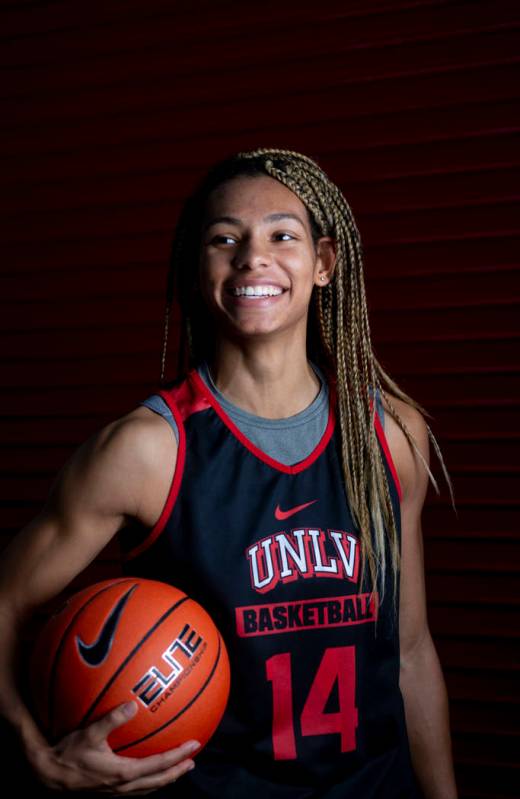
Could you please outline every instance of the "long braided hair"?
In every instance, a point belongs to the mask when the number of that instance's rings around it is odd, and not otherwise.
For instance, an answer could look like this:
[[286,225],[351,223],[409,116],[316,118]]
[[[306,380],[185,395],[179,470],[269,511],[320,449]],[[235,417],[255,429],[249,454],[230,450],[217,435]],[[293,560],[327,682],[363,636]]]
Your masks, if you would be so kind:
[[[279,181],[293,192],[307,208],[314,245],[321,236],[333,236],[336,244],[336,264],[332,280],[322,287],[314,286],[308,314],[307,343],[308,356],[333,380],[337,399],[337,421],[340,429],[342,469],[351,512],[359,531],[362,555],[361,586],[368,565],[372,592],[379,583],[382,601],[385,591],[389,559],[393,578],[392,591],[395,611],[400,560],[397,525],[375,427],[376,403],[369,400],[377,388],[384,398],[389,411],[422,461],[437,492],[438,485],[414,438],[395,409],[385,388],[429,418],[429,413],[398,386],[384,370],[375,356],[372,348],[363,274],[363,252],[360,234],[345,196],[313,159],[294,151],[268,148],[236,153],[214,165],[182,208],[173,238],[168,279],[160,380],[164,382],[169,323],[173,298],[177,299],[180,308],[181,338],[177,372],[181,374],[204,359],[210,360],[216,338],[212,319],[196,288],[202,224],[208,196],[212,190],[234,177],[266,175]],[[453,488],[438,445],[430,427],[426,426],[449,487],[453,504]]]

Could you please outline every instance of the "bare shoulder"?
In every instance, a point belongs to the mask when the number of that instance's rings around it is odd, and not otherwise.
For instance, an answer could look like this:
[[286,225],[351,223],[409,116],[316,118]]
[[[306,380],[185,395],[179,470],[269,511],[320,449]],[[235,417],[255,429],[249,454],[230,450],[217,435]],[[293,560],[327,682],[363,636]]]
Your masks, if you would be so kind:
[[[384,397],[383,402],[385,414],[385,434],[403,491],[403,499],[412,498],[424,498],[428,482],[428,474],[420,457],[410,444],[405,434],[391,413]],[[415,440],[416,445],[425,461],[429,466],[429,439],[427,426],[424,417],[417,409],[387,391],[386,393],[393,407],[404,424]]]
[[140,406],[110,422],[95,432],[78,447],[58,473],[42,513],[66,520],[67,526],[77,528],[90,518],[107,519],[107,525],[121,527],[132,517],[148,525],[167,488],[169,478],[175,468],[177,448],[175,436],[166,420],[144,406]]
[[117,461],[118,469],[123,469],[123,474],[129,485],[134,487],[135,508],[132,515],[145,525],[151,527],[159,516],[166,500],[175,469],[177,456],[177,441],[170,425],[163,417],[145,406],[139,406],[111,423],[102,431],[107,443],[111,441],[112,457]]
[[151,527],[159,517],[166,500],[176,464],[177,449],[175,436],[167,421],[143,406],[109,423],[91,435],[76,449],[58,472],[42,509],[9,543],[3,551],[0,566],[0,601],[20,618],[58,593],[92,561],[117,532],[123,529],[130,520],[136,519]]

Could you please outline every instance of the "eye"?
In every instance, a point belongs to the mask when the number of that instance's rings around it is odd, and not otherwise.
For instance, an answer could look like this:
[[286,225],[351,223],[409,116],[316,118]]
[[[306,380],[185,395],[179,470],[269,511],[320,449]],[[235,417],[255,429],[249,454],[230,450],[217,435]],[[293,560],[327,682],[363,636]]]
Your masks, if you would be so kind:
[[291,240],[295,238],[292,234],[289,233],[284,231],[285,232],[278,232],[274,234],[274,237],[277,238],[283,236],[285,236],[289,238],[284,240],[292,239]]
[[236,240],[232,237],[228,235],[222,234],[218,234],[211,239],[209,243],[212,244],[224,243],[226,244],[230,242],[232,243],[236,243]]

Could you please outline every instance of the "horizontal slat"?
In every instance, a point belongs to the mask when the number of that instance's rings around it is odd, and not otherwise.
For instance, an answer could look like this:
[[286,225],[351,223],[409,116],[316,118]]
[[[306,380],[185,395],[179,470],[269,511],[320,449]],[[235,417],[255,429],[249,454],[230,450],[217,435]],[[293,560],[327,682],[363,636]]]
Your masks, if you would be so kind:
[[[160,386],[156,383],[149,385],[143,384],[127,385],[125,390],[99,384],[95,386],[77,387],[64,386],[63,388],[46,390],[41,385],[22,392],[16,387],[11,387],[10,391],[6,390],[0,398],[0,405],[2,416],[17,417],[36,416],[45,417],[50,425],[64,416],[86,420],[91,416],[95,425],[101,417],[108,417],[118,409],[130,408],[138,401],[157,391]],[[51,451],[47,451],[46,455],[51,457]]]
[[468,536],[455,540],[425,539],[424,556],[426,569],[440,573],[444,570],[472,571],[481,572],[481,579],[486,580],[482,575],[490,574],[520,572],[520,541],[496,540],[491,530],[489,540],[472,539]]
[[[96,14],[80,27],[76,16],[73,24],[66,27],[61,19],[54,30],[50,17],[41,36],[29,36],[30,44],[22,39],[9,39],[4,44],[3,64],[37,64],[46,72],[51,64],[66,58],[72,65],[80,59],[89,59],[87,68],[93,73],[92,82],[99,83],[102,69],[110,75],[110,63],[101,63],[96,70],[96,60],[106,54],[124,57],[131,48],[134,62],[145,61],[144,77],[149,80],[151,75],[171,70],[171,48],[173,44],[181,75],[191,50],[194,64],[208,65],[207,52],[213,50],[219,53],[220,70],[243,66],[244,61],[256,68],[267,65],[253,44],[262,34],[271,35],[269,60],[287,59],[287,48],[282,47],[286,37],[272,37],[272,27],[268,25],[268,7],[275,11],[278,25],[289,24],[304,53],[311,52],[323,58],[336,53],[346,55],[349,49],[361,48],[361,54],[356,54],[364,73],[375,66],[368,59],[363,60],[364,50],[399,44],[403,49],[408,41],[421,43],[423,59],[439,39],[448,41],[462,34],[478,40],[480,31],[489,33],[502,27],[513,27],[519,17],[512,8],[510,13],[503,5],[503,17],[498,19],[496,13],[486,2],[475,6],[469,21],[462,4],[446,9],[439,3],[428,9],[408,7],[401,12],[393,8],[388,14],[378,13],[378,25],[371,25],[372,7],[366,16],[347,7],[342,12],[311,9],[309,3],[302,3],[297,17],[272,1],[265,3],[261,13],[223,14],[212,15],[207,6],[204,10],[205,25],[201,27],[197,21],[175,13],[165,14],[143,13],[133,18],[125,16],[116,18],[117,44],[115,49],[113,24],[97,23]],[[85,82],[76,68],[73,72],[79,86]],[[116,66],[115,79],[124,80],[125,74]],[[464,45],[459,44],[457,63],[461,60],[461,49],[467,61]],[[419,52],[410,59],[411,65],[422,60]],[[73,84],[65,83],[64,88],[72,88]]]
[[[60,302],[54,297],[41,298],[40,301],[9,301],[6,297],[1,305],[0,329],[6,336],[8,333],[51,330],[58,328],[62,331],[72,331],[83,327],[91,330],[111,324],[117,327],[122,324],[128,324],[138,319],[140,327],[144,326],[143,334],[156,340],[157,330],[162,327],[165,307],[165,293],[166,281],[149,275],[143,269],[141,283],[143,290],[141,297],[109,296],[87,297],[77,296],[69,301]],[[171,321],[176,323],[177,313],[177,303],[172,308]],[[507,315],[507,309],[500,309]]]
[[[450,473],[455,487],[455,501],[459,509],[467,504],[475,505],[479,504],[483,508],[487,506],[495,508],[505,505],[516,507],[520,504],[520,498],[518,498],[518,474],[507,474],[491,473],[486,475],[457,473],[450,469]],[[449,496],[443,480],[440,475],[438,480],[441,484],[443,495],[447,503]],[[432,505],[438,501],[433,492],[430,488]]]
[[473,463],[472,445],[478,446],[482,444],[491,448],[495,445],[499,447],[503,445],[503,439],[513,440],[518,437],[518,429],[517,422],[520,411],[520,405],[511,403],[507,406],[501,406],[498,401],[496,406],[491,403],[486,406],[471,406],[472,396],[468,394],[466,407],[443,407],[432,409],[432,419],[426,418],[431,427],[438,432],[453,450],[460,449],[462,444],[467,445]]
[[[515,337],[520,336],[520,306],[515,301],[514,295],[509,298],[505,292],[498,301],[498,290],[494,293],[498,304],[488,304],[483,296],[478,300],[475,293],[474,298],[468,298],[468,306],[463,305],[465,298],[461,292],[461,306],[441,308],[439,296],[431,297],[425,290],[416,301],[416,309],[407,308],[407,298],[395,293],[375,296],[372,292],[370,303],[372,340],[376,349],[379,341],[398,342],[407,341],[412,338],[417,341],[459,340],[485,337],[489,339]],[[434,308],[423,307],[431,303],[439,306]],[[375,310],[384,306],[384,310]],[[465,281],[461,277],[460,284]]]
[[478,701],[483,700],[504,703],[520,704],[520,681],[517,674],[509,672],[493,672],[485,669],[470,671],[466,669],[455,670],[451,669],[444,669],[444,675],[450,698],[455,700]]
[[518,712],[518,708],[515,704],[487,702],[484,697],[483,701],[477,702],[455,700],[450,703],[451,720],[454,731],[459,732],[466,731],[470,733],[475,732],[493,734],[495,731],[500,734],[514,734],[520,737],[520,724]]
[[[132,356],[122,355],[103,357],[98,354],[81,360],[81,365],[78,360],[44,363],[40,360],[27,361],[23,363],[12,361],[9,365],[3,364],[0,376],[0,385],[24,387],[38,384],[55,388],[62,386],[127,385],[135,385],[137,378],[144,383],[151,383],[159,380],[161,365],[160,346],[150,347],[148,352]],[[176,369],[176,360],[172,357],[168,357],[168,367],[167,376]]]
[[501,735],[496,733],[492,737],[485,732],[481,734],[480,733],[456,733],[452,735],[452,741],[455,758],[469,762],[488,764],[512,764],[516,762],[519,744],[518,736],[505,734]]
[[420,344],[411,341],[405,344],[381,344],[379,348],[379,358],[392,374],[392,363],[406,363],[407,369],[415,374],[428,373],[441,375],[456,372],[460,375],[479,373],[483,375],[491,375],[496,371],[502,372],[506,371],[517,372],[520,364],[518,345],[516,341],[504,339],[492,341],[450,342],[435,342]]
[[[446,312],[449,325],[451,308],[460,311],[467,310],[468,316],[466,323],[477,330],[484,330],[480,320],[480,306],[518,301],[520,297],[520,290],[518,286],[518,277],[513,270],[506,269],[502,270],[496,268],[487,272],[483,270],[472,274],[445,274],[437,276],[418,276],[413,280],[396,276],[384,278],[372,283],[374,293],[379,299],[375,308],[380,308],[384,297],[386,307],[391,308],[395,305],[396,311],[413,307],[426,310],[436,308]],[[437,318],[437,325],[442,329],[438,332],[442,335],[443,318]],[[516,324],[516,331],[520,325]],[[444,306],[442,300],[444,294]]]
[[[364,151],[392,145],[431,144],[435,141],[508,135],[518,130],[517,99],[466,102],[462,98],[457,106],[432,109],[425,107],[379,112],[376,107],[369,114],[360,112],[354,104],[322,109],[323,123],[328,124],[328,117],[335,124],[349,124],[348,148]],[[136,198],[142,201],[155,200],[160,190],[162,196],[180,197],[185,175],[181,169],[181,185],[172,177],[178,173],[179,165],[166,169],[167,160],[163,169],[153,174],[140,173],[127,178],[120,176],[117,182],[104,180],[101,175],[83,177],[81,194],[75,191],[75,185],[65,173],[59,182],[53,180],[41,186],[32,183],[29,197],[26,186],[15,183],[10,188],[12,205],[6,207],[15,209],[17,196],[34,206],[43,196],[49,200],[49,207],[68,201],[97,204],[102,189],[105,202],[116,202],[125,197],[132,201]],[[178,135],[176,115],[166,107],[133,118],[131,126],[101,127],[96,120],[84,120],[75,126],[68,122],[66,129],[68,150],[72,142],[76,148],[94,147],[99,151],[112,145],[123,146],[135,141],[142,146],[145,142],[160,143],[157,133],[171,130],[171,136]],[[23,151],[44,157],[56,152],[63,131],[52,125],[38,128],[37,137],[33,128],[17,129],[15,138],[10,130],[0,129],[1,150],[3,157]],[[346,193],[355,192],[357,208],[362,208],[369,201],[380,202],[389,191],[391,200],[400,183],[391,182],[386,188],[379,175],[371,176],[376,191],[364,201],[363,185],[367,178],[358,171],[350,159],[331,161],[332,179],[345,186]],[[471,190],[471,176],[468,188],[460,181],[452,186],[456,193],[477,198]],[[447,176],[430,175],[430,180],[439,185]],[[484,169],[480,165],[475,171],[475,182]],[[431,194],[442,202],[442,190]],[[492,166],[486,170],[491,181],[494,170]],[[359,178],[359,185],[354,180],[352,169]],[[406,202],[407,193],[402,191],[402,201]],[[310,126],[306,118],[302,126]],[[484,181],[480,188],[487,190]]]
[[406,393],[424,406],[437,419],[441,413],[449,413],[450,409],[462,413],[470,404],[477,408],[505,408],[518,405],[520,397],[520,374],[495,373],[491,382],[481,375],[466,375],[463,382],[455,375],[411,375],[404,372],[402,364],[400,369],[393,371],[393,377]]
[[[66,446],[75,446],[84,440],[101,426],[109,421],[108,414],[97,417],[92,415],[85,417],[67,417],[63,415],[60,419],[50,420],[44,417],[33,416],[28,419],[13,419],[9,421],[0,422],[0,436],[7,445],[12,444],[22,447],[27,445],[34,446],[48,445],[61,447]],[[135,400],[128,399],[128,403],[122,409],[123,414],[134,408],[142,397],[141,393]],[[112,418],[116,418],[117,407]]]
[[461,799],[469,799],[470,797],[496,799],[516,799],[520,794],[520,772],[515,762],[509,766],[488,764],[476,764],[472,762],[468,764],[457,764],[456,773],[458,782],[461,792]]
[[467,473],[485,475],[491,473],[506,472],[520,474],[520,464],[518,460],[518,452],[520,435],[516,434],[513,427],[510,439],[501,441],[489,440],[485,431],[481,438],[477,432],[474,440],[469,440],[472,431],[467,432],[467,438],[456,443],[449,442],[443,437],[442,449],[443,457],[450,471],[454,472],[463,470]]
[[[498,574],[485,569],[480,573],[457,573],[457,563],[446,564],[437,572],[428,574],[427,579],[428,597],[431,602],[454,603],[458,602],[462,604],[474,603],[479,605],[479,616],[485,613],[487,608],[497,605],[509,606],[511,615],[510,619],[511,633],[520,636],[520,598],[517,593],[518,583],[518,575],[509,571]],[[505,618],[510,618],[506,615],[501,614]]]
[[[74,270],[38,271],[32,273],[29,280],[22,281],[16,271],[0,278],[0,292],[4,300],[28,303],[36,301],[41,302],[47,298],[52,304],[59,300],[72,302],[79,298],[79,313],[83,310],[86,323],[93,315],[93,308],[98,299],[102,302],[110,297],[117,303],[142,297],[145,303],[152,301],[157,302],[161,297],[161,313],[164,309],[163,299],[166,290],[167,258],[157,270],[145,263],[129,263],[125,271],[108,267],[107,263],[103,261],[85,269],[75,265]],[[110,317],[110,306],[105,301],[106,318]],[[90,305],[86,305],[86,300],[90,300]],[[73,247],[69,244],[72,253]]]
[[[504,671],[516,673],[520,671],[520,655],[517,638],[512,636],[508,637],[469,637],[462,634],[464,627],[459,625],[454,636],[441,635],[434,631],[435,644],[443,667],[463,668],[468,670],[486,668],[492,671]],[[431,622],[434,610],[429,608],[429,617]]]
[[[183,120],[182,132],[170,131],[164,140],[156,138],[146,150],[146,172],[158,174],[157,192],[160,197],[161,175],[168,195],[174,180],[180,197],[190,191],[202,173],[200,151],[205,153],[204,163],[208,164],[231,152],[258,146],[259,135],[267,141],[275,139],[278,146],[304,151],[316,158],[336,182],[340,183],[354,211],[356,207],[355,187],[351,192],[347,181],[357,182],[419,176],[437,175],[518,165],[518,133],[505,131],[497,135],[474,135],[431,142],[388,145],[383,141],[372,147],[347,145],[341,131],[341,120],[320,121],[320,147],[309,151],[308,138],[315,134],[309,122],[296,121],[303,102],[298,98],[285,126],[281,120],[275,131],[273,127],[234,139],[231,132],[223,145],[208,129],[207,113],[198,120]],[[75,182],[98,175],[116,182],[119,178],[130,179],[136,174],[131,164],[140,163],[143,156],[143,142],[104,145],[102,149],[91,150],[87,147],[74,150],[73,131],[69,131],[69,138],[61,153],[57,147],[43,157],[30,146],[23,159],[8,159],[2,166],[5,184],[19,185],[23,182],[55,181],[59,176]],[[183,152],[183,163],[180,167],[172,154],[175,148],[173,139]],[[202,130],[199,138],[192,134],[188,142],[181,135],[184,130]],[[335,96],[329,100],[335,104],[350,104],[352,98]],[[342,180],[337,164],[342,161],[348,166],[347,178]],[[307,101],[321,104],[326,100],[320,95]],[[511,81],[518,81],[520,77],[520,73],[511,76]],[[411,99],[407,106],[418,107]],[[496,75],[497,80],[504,80],[504,76]],[[476,82],[485,76],[475,76]]]
[[[56,12],[45,5],[44,10],[31,8],[30,14],[11,8],[1,14],[11,39],[27,26],[28,32],[34,36],[47,34],[65,27],[69,30],[106,27],[115,22],[121,26],[121,9],[125,12],[124,30],[131,30],[137,25],[140,30],[146,30],[147,38],[162,35],[161,26],[156,23],[167,19],[174,20],[176,29],[184,35],[190,31],[199,34],[203,42],[205,31],[201,31],[193,17],[182,7],[174,8],[165,0],[154,0],[153,5],[145,12],[142,5],[135,0],[122,3],[117,0],[92,5],[92,14],[88,20],[78,20],[77,12],[66,7]],[[308,0],[302,0],[299,17],[303,21],[333,20],[337,22],[344,18],[366,18],[370,22],[371,16],[389,11],[398,15],[402,12],[415,11],[414,20],[422,18],[420,12],[432,5],[443,5],[442,0],[435,3],[425,0],[403,2],[398,0],[373,0],[369,3],[353,0],[348,7],[337,7],[332,5],[318,9]],[[223,14],[222,9],[227,11],[234,6],[227,0],[221,1],[216,14],[214,4],[202,0],[199,6],[205,20],[221,33],[255,25],[260,31],[266,23],[265,17],[253,6],[244,8],[241,15]],[[277,7],[281,20],[288,19],[294,22],[294,16],[285,9]],[[505,13],[508,6],[507,0],[501,0]],[[66,54],[70,59],[76,50]],[[263,8],[271,7],[268,1]]]
[[[427,582],[428,616],[431,630],[435,639],[451,636],[498,639],[515,639],[518,647],[520,613],[515,609],[508,608],[508,597],[501,596],[502,603],[485,603],[477,599],[471,594],[465,596],[463,592],[468,586],[466,579],[460,579],[458,594],[456,590],[456,580],[442,575],[436,578],[436,586],[432,587],[432,578],[428,574]],[[507,665],[502,664],[503,668],[520,668],[520,655],[516,655]],[[484,668],[488,664],[483,660],[476,659],[471,662],[473,667]],[[445,580],[448,584],[445,592],[437,586]],[[509,586],[518,581],[518,576],[514,579],[505,579]],[[462,605],[456,601],[462,597],[466,604]],[[474,584],[468,588],[476,593]],[[488,583],[487,576],[480,581]],[[469,659],[465,663],[469,669]],[[435,599],[440,596],[440,600]]]
[[[428,503],[423,513],[423,527],[427,536],[432,539],[440,539],[464,536],[471,538],[489,538],[520,539],[520,527],[518,523],[518,509],[513,505],[482,506],[474,501],[463,503],[458,496],[457,501],[458,516],[453,512],[451,508],[447,506],[447,501],[443,504]],[[441,480],[443,495],[447,497],[447,490]]]

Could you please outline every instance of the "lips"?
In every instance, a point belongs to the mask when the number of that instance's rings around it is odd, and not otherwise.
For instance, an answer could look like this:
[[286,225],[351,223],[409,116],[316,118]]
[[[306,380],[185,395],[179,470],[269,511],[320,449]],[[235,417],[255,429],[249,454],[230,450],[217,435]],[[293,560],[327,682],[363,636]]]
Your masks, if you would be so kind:
[[251,309],[252,308],[266,308],[276,304],[282,301],[288,291],[287,289],[283,289],[281,293],[272,295],[267,294],[255,295],[247,295],[243,294],[235,295],[230,291],[226,292],[226,302],[233,306]]

